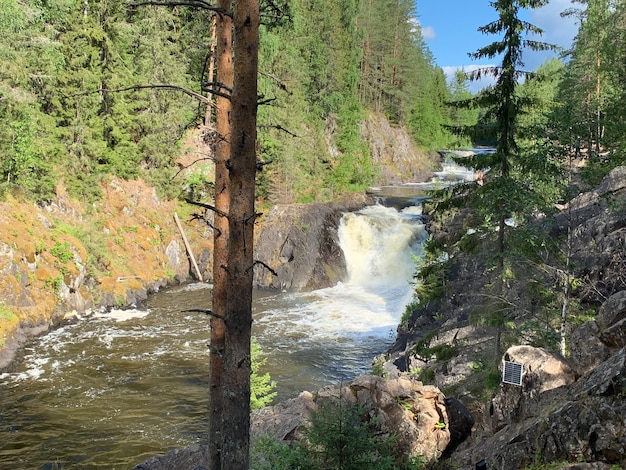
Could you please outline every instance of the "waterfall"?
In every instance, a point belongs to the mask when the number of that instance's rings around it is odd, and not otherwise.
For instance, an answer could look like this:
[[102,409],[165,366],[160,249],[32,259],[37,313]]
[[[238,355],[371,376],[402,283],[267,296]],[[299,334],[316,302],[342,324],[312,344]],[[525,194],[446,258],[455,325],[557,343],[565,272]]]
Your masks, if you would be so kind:
[[324,384],[337,382],[371,371],[371,360],[390,346],[395,338],[396,330],[407,304],[412,300],[413,292],[412,282],[416,267],[414,257],[420,257],[427,234],[421,219],[421,206],[411,206],[401,211],[378,205],[343,215],[338,232],[339,242],[346,259],[348,279],[331,287],[310,292],[260,293],[254,304],[253,333],[268,356],[268,366],[278,383],[289,384],[289,389],[285,389],[286,396],[308,388],[310,383]]
[[[100,314],[61,327],[32,341],[24,350],[24,355],[11,371],[0,374],[0,422],[11,424],[0,430],[0,468],[54,468],[79,462],[89,466],[107,468],[129,468],[143,455],[194,443],[206,430],[206,376],[208,327],[206,317],[189,310],[206,308],[210,295],[208,285],[199,283],[165,290],[149,297],[146,308]],[[347,263],[349,278],[335,286],[310,292],[255,292],[253,333],[268,359],[265,369],[278,384],[279,399],[294,397],[303,390],[312,390],[371,372],[371,360],[392,345],[401,316],[412,296],[413,256],[419,256],[426,237],[418,206],[402,210],[376,206],[343,216],[338,235]]]
[[399,213],[396,209],[380,206],[370,206],[360,211],[344,215],[339,228],[339,240],[346,259],[348,275],[348,280],[331,287],[306,293],[298,292],[281,294],[279,302],[275,296],[260,299],[255,303],[259,318],[255,323],[264,337],[271,338],[274,344],[285,342],[284,347],[292,347],[295,339],[300,345],[370,338],[387,338],[391,330],[392,336],[406,306],[411,301],[413,289],[411,283],[415,268],[414,256],[420,256],[423,244],[427,236],[420,218],[420,207],[410,207]]
[[426,233],[420,219],[421,207],[411,207],[399,212],[394,209],[378,205],[368,207],[356,213],[349,213],[344,216],[339,227],[339,240],[346,259],[349,283],[367,287],[390,288],[405,288],[415,272],[415,263],[413,256],[420,256],[422,245],[426,237]]

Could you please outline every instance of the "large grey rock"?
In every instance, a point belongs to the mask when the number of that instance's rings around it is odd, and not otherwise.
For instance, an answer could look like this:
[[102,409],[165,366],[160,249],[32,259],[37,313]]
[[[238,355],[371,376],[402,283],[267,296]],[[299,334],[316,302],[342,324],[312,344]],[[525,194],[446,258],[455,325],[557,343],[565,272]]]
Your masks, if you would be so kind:
[[371,154],[372,160],[377,166],[377,176],[376,185],[387,185],[400,184],[408,182],[421,182],[428,181],[433,176],[434,166],[432,162],[433,158],[419,149],[404,127],[390,125],[389,121],[381,114],[371,113],[361,124],[361,136],[363,141],[367,142]]
[[506,426],[520,421],[536,414],[537,410],[534,405],[540,395],[548,391],[573,383],[576,379],[576,373],[569,365],[565,359],[556,353],[540,348],[529,346],[515,346],[508,349],[504,356],[504,360],[523,364],[524,369],[523,382],[521,386],[502,383],[498,391],[491,401],[490,409],[492,430],[496,432]]
[[166,248],[165,253],[168,259],[169,264],[169,268],[173,271],[175,279],[179,282],[182,282],[188,279],[190,266],[189,261],[180,243],[176,240],[171,240]]
[[[301,439],[303,435],[302,431],[307,424],[312,412],[322,406],[343,401],[349,405],[356,405],[364,408],[364,415],[374,418],[372,422],[380,435],[394,435],[402,457],[421,456],[431,463],[439,458],[450,442],[451,427],[452,423],[448,415],[448,410],[453,404],[446,404],[445,397],[437,388],[404,378],[388,380],[375,376],[360,376],[351,382],[341,385],[324,387],[315,394],[305,393],[296,398],[254,413],[252,419],[252,430],[255,435],[267,434],[283,440]],[[455,415],[455,431],[458,441],[468,434],[467,423],[471,418],[466,410],[463,419],[460,418],[462,405],[458,405]]]
[[311,392],[301,392],[298,397],[281,402],[273,406],[266,407],[253,413],[251,424],[251,434],[258,436],[270,436],[280,441],[300,440],[303,437],[301,432],[313,413],[318,407]]
[[260,261],[254,267],[254,283],[255,287],[285,290],[309,290],[332,286],[344,279],[346,274],[345,259],[339,244],[337,229],[343,213],[360,209],[372,201],[362,196],[356,196],[352,199],[337,203],[275,205],[264,218],[255,242],[255,260]]
[[612,295],[603,303],[596,317],[596,321],[600,324],[602,328],[607,328],[612,326],[622,320],[626,318],[626,290],[623,290]]
[[577,373],[582,376],[607,359],[610,353],[608,347],[600,338],[600,329],[596,321],[590,321],[584,323],[572,331],[569,338],[570,348],[570,358],[572,366],[576,369]]
[[582,389],[582,393],[587,394],[606,395],[604,394],[617,395],[626,391],[626,349],[622,349],[616,354],[611,357],[593,370],[584,383]]
[[626,166],[623,166],[612,169],[603,179],[597,189],[597,193],[601,196],[621,190],[626,189]]
[[[626,414],[626,401],[622,398],[626,390],[626,351],[621,350],[597,367],[588,375],[572,384],[547,390],[533,397],[521,393],[524,400],[519,400],[516,420],[505,424],[494,434],[454,454],[458,468],[469,468],[472,463],[484,458],[489,468],[506,469],[522,469],[539,461],[548,462],[562,461],[577,462],[591,462],[590,466],[564,468],[605,468],[609,465],[617,465],[623,468],[626,463],[626,423],[623,418]],[[500,390],[512,394],[513,389]]]

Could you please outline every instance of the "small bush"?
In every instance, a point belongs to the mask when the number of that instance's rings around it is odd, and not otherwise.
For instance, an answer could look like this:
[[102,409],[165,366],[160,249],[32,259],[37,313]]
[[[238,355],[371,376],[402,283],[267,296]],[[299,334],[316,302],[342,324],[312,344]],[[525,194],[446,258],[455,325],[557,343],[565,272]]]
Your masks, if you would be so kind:
[[267,359],[262,356],[262,352],[258,343],[253,340],[251,344],[251,367],[252,371],[251,380],[251,409],[256,410],[268,406],[276,395],[275,389],[277,384],[271,380],[269,373],[261,374],[260,371],[266,363]]
[[319,468],[333,468],[345,470],[358,470],[366,468],[389,469],[394,468],[394,460],[387,442],[379,440],[371,434],[375,423],[367,419],[367,415],[362,407],[346,405],[341,398],[337,403],[333,403],[322,406],[311,418],[312,426],[306,431],[306,437]]
[[56,242],[50,250],[50,253],[58,259],[61,263],[65,263],[72,259],[74,255],[72,251],[68,242]]

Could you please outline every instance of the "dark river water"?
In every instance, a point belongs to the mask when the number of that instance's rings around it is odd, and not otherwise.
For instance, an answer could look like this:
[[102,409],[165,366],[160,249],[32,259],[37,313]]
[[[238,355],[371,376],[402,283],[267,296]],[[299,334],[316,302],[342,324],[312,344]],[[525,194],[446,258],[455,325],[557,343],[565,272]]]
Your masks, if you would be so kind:
[[[145,309],[98,314],[59,328],[33,341],[24,349],[22,358],[7,372],[0,375],[0,469],[43,469],[78,468],[127,469],[153,455],[205,440],[206,428],[208,319],[202,314],[182,312],[187,309],[210,307],[210,285],[192,284],[166,290],[151,296]],[[267,370],[278,385],[279,400],[294,396],[303,390],[314,390],[370,371],[373,357],[387,349],[395,337],[395,330],[406,305],[412,298],[411,280],[415,269],[414,256],[419,256],[426,235],[419,218],[419,207],[411,207],[400,212],[379,205],[344,217],[339,235],[348,266],[347,281],[329,288],[307,293],[257,292],[254,304],[253,334],[268,358]]]

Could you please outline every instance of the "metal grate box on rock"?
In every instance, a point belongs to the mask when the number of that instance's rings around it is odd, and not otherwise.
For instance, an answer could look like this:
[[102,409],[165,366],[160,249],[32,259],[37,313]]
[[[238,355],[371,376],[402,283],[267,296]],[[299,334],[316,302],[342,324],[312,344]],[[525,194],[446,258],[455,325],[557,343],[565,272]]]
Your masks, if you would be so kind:
[[503,370],[502,379],[503,383],[511,384],[521,386],[522,384],[523,368],[523,364],[509,361],[504,361],[504,366]]

